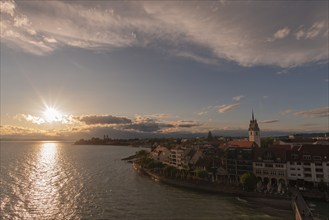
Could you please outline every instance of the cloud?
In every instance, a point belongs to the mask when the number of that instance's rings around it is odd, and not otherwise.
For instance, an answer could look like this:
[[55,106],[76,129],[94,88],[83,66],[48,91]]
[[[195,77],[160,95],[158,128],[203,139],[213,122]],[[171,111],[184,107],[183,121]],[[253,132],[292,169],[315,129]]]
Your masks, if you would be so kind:
[[198,112],[197,115],[201,116],[207,114],[209,112],[207,111],[201,111],[203,112]]
[[189,128],[196,127],[202,125],[198,122],[194,121],[189,121],[179,120],[181,121],[177,121],[173,123],[176,127],[185,128]]
[[323,37],[325,37],[326,33],[328,33],[328,30],[327,25],[325,21],[316,21],[318,22],[314,22],[312,26],[306,30],[306,29],[303,28],[299,30],[295,33],[295,36],[297,40],[308,39],[313,39],[322,35],[320,34],[323,33]]
[[275,123],[279,121],[280,120],[274,119],[272,120],[264,120],[259,122],[263,124]]
[[218,111],[220,113],[224,113],[232,110],[238,107],[239,105],[239,103],[237,103],[233,104],[223,105],[219,106]]
[[282,39],[288,36],[290,32],[290,29],[287,27],[283,28],[278,30],[274,33],[272,38],[268,39],[268,41],[273,41],[278,39]]
[[81,116],[77,118],[78,120],[87,124],[87,125],[96,124],[127,124],[132,122],[131,120],[125,117],[120,117],[109,115],[87,115],[85,116]]
[[324,107],[322,108],[312,109],[310,110],[294,112],[293,114],[297,116],[308,117],[314,118],[317,117],[315,118],[322,117],[329,117],[329,107]]
[[181,128],[191,128],[196,127],[201,125],[201,124],[195,121],[187,121],[183,120],[175,121],[158,121],[157,119],[149,118],[150,117],[137,116],[134,121],[130,124],[125,125],[122,127],[123,129],[134,130],[140,132],[164,132],[173,131],[173,129],[177,131]]
[[[137,46],[159,49],[178,57],[183,57],[207,64],[215,64],[224,61],[232,61],[244,66],[267,65],[274,65],[286,68],[322,61],[327,62],[328,58],[327,25],[327,3],[319,1],[310,3],[290,2],[279,1],[274,3],[262,2],[248,2],[244,3],[231,1],[219,2],[190,2],[168,1],[147,2],[137,1],[43,1],[6,1],[1,3],[2,18],[1,23],[1,38],[3,43],[13,48],[20,49],[26,52],[38,55],[46,55],[64,47],[77,47],[97,51],[110,50],[114,48],[123,48]],[[296,38],[286,37],[294,31]],[[275,41],[266,41],[268,36],[272,36]],[[300,39],[312,39],[312,41],[300,42]],[[288,14],[292,16],[287,19]]]
[[19,114],[19,115],[14,116],[14,119],[21,121],[24,120],[30,122],[34,124],[38,124],[38,125],[46,123],[46,120],[45,119],[41,117],[35,116],[29,114],[27,115],[23,114]]
[[1,13],[8,14],[12,16],[14,16],[14,13],[15,5],[14,1],[1,1],[0,3],[0,7]]
[[72,115],[56,115],[56,117],[51,117],[51,120],[47,119],[47,117],[33,116],[35,115],[25,114],[19,114],[13,117],[16,120],[21,121],[25,121],[30,122],[34,124],[40,125],[48,123],[53,123],[66,124],[70,124],[75,123],[75,119],[76,120]]
[[234,99],[232,100],[239,101],[246,96],[241,95],[240,96],[236,96],[232,98]]
[[173,54],[179,57],[183,57],[194,60],[195,61],[206,64],[217,65],[219,63],[217,59],[213,58],[210,58],[198,55],[191,52],[181,51],[177,51],[173,52]]
[[318,124],[312,123],[306,123],[304,124],[300,124],[301,126],[306,127],[313,127],[318,126]]
[[161,129],[159,125],[158,124],[154,122],[146,123],[141,122],[139,123],[135,123],[126,125],[122,128],[129,130],[133,130],[141,132],[155,132],[160,130]]
[[42,130],[33,128],[28,128],[20,126],[4,125],[2,125],[1,128],[1,136],[10,135],[25,134],[23,135],[32,134],[41,134],[46,133]]
[[280,112],[281,114],[286,115],[294,112],[294,110],[292,109],[287,109],[285,110]]
[[279,75],[287,74],[288,73],[288,69],[284,69],[279,71],[276,73]]

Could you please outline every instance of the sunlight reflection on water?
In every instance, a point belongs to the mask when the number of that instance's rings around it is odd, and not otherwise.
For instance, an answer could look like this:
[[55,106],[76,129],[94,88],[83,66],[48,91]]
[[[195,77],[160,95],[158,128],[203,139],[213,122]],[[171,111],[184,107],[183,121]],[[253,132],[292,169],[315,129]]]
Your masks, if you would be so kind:
[[36,161],[35,168],[36,169],[32,169],[29,175],[29,178],[31,185],[27,192],[28,201],[30,201],[29,208],[32,211],[30,216],[25,217],[49,216],[57,214],[53,212],[59,211],[59,207],[56,206],[59,204],[58,192],[59,190],[55,183],[54,178],[57,174],[56,175],[57,171],[61,169],[58,162],[57,151],[57,144],[52,142],[46,142],[41,145]]
[[148,219],[218,219],[219,215],[223,219],[280,219],[276,217],[268,216],[263,212],[241,204],[229,197],[197,193],[192,191],[179,189],[158,183],[157,185],[150,179],[135,172],[130,164],[120,161],[121,158],[134,154],[138,149],[132,147],[114,146],[78,146],[62,142],[7,142],[1,143],[0,204],[0,219],[131,219],[141,220]]

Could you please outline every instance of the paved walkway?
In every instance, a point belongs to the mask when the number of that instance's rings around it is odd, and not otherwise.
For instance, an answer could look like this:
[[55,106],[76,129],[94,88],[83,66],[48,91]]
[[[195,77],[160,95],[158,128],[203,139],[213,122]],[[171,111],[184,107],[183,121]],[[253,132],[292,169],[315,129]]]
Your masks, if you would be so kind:
[[293,199],[294,199],[297,205],[298,209],[302,216],[302,219],[305,220],[314,220],[313,215],[311,211],[306,202],[301,194],[297,189],[293,188],[291,188],[290,191],[291,191],[293,195]]

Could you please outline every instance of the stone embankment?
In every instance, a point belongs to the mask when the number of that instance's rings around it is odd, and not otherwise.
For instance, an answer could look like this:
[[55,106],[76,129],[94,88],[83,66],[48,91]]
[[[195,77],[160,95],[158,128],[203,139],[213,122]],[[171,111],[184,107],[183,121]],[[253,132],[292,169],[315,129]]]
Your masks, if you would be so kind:
[[291,208],[291,199],[287,196],[271,195],[255,192],[250,192],[244,191],[232,186],[221,184],[215,184],[209,183],[202,181],[197,182],[195,181],[189,181],[178,179],[168,178],[155,173],[143,168],[135,163],[134,168],[139,171],[149,176],[156,181],[158,181],[170,185],[177,187],[199,191],[218,194],[235,196],[242,201],[246,201],[253,205],[261,206],[265,208],[270,208],[276,210],[284,211],[286,215],[292,215]]

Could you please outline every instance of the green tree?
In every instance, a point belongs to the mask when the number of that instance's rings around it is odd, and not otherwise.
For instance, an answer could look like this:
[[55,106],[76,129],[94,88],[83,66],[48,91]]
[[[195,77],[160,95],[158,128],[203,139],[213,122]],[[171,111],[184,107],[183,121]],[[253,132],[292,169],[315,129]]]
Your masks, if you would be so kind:
[[323,192],[327,190],[328,188],[327,184],[322,180],[321,180],[318,185],[319,190]]
[[136,153],[136,158],[140,158],[138,159],[145,157],[147,157],[149,154],[149,152],[145,150],[141,150],[137,152]]
[[261,144],[262,148],[266,148],[270,146],[268,145],[272,145],[274,141],[274,139],[270,137],[266,137],[268,138],[262,138],[261,140]]
[[208,176],[208,172],[205,170],[201,169],[197,169],[196,172],[196,176],[200,178],[204,179]]
[[252,173],[244,173],[240,178],[240,182],[242,185],[244,189],[252,191],[253,190],[256,188],[257,181],[257,177]]
[[177,168],[176,168],[172,166],[166,166],[164,169],[164,174],[167,176],[171,176],[171,177],[176,175],[177,171]]

